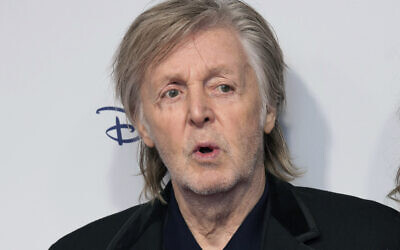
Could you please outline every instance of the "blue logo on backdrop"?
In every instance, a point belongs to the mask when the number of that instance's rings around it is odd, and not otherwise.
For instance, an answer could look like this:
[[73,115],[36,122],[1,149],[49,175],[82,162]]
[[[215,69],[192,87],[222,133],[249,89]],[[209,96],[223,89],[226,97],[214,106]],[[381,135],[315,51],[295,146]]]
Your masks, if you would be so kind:
[[[128,130],[129,134],[133,135],[135,128],[130,124],[121,124],[119,119],[117,115],[115,121],[115,125],[107,129],[105,133],[110,138],[115,141],[117,141],[120,146],[124,144],[125,143],[132,143],[139,140],[139,136],[132,137],[128,138],[123,138],[122,131],[123,129]],[[125,113],[124,109],[117,107],[107,106],[109,107],[103,107],[96,110],[96,114],[100,114],[103,111],[113,111],[118,112]],[[110,132],[115,130],[116,132],[116,137],[110,135]]]

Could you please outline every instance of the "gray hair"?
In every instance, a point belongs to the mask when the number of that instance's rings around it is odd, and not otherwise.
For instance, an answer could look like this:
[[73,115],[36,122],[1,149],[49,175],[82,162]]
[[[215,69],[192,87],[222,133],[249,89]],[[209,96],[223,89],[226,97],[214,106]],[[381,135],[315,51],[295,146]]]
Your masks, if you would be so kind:
[[[114,65],[114,75],[116,86],[116,93],[123,105],[128,118],[134,124],[137,119],[143,120],[139,93],[146,74],[151,67],[157,64],[170,54],[171,50],[184,38],[198,31],[218,26],[226,26],[236,31],[258,80],[260,94],[262,102],[262,110],[261,121],[265,123],[265,115],[270,111],[275,110],[278,117],[281,112],[285,102],[284,73],[285,65],[281,50],[270,27],[263,17],[247,4],[239,0],[168,0],[158,4],[144,12],[135,19],[125,35],[116,54]],[[264,134],[264,165],[267,171],[283,180],[290,180],[298,175],[297,170],[291,162],[285,140],[284,139],[278,121],[270,134]],[[144,193],[147,198],[161,198],[160,193],[164,185],[163,180],[167,170],[155,148],[149,148],[140,140],[139,166],[145,180]]]

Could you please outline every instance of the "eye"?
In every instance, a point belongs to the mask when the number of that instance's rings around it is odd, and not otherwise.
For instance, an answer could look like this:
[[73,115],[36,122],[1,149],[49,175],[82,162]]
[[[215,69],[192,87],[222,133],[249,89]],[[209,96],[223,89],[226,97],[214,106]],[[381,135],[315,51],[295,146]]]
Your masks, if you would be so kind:
[[173,98],[179,95],[179,90],[175,89],[171,89],[169,90],[166,92],[165,92],[164,96],[167,96],[169,98]]
[[234,89],[230,86],[225,84],[221,84],[223,85],[220,85],[217,87],[221,92],[226,93],[227,93],[233,90]]

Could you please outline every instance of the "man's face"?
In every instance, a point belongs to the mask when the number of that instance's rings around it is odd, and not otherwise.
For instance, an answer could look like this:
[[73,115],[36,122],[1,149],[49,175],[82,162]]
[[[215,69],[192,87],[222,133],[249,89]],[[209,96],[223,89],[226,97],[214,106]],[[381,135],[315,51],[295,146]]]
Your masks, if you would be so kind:
[[136,125],[146,145],[150,147],[156,147],[170,174],[173,185],[200,194],[211,194],[223,191],[227,191],[240,182],[251,181],[255,173],[263,173],[263,150],[262,145],[263,131],[269,133],[273,126],[275,117],[273,113],[267,114],[266,123],[260,124],[261,114],[261,101],[255,73],[249,65],[247,57],[235,32],[227,28],[212,28],[192,35],[185,39],[160,63],[147,72],[140,94],[142,103],[143,114],[145,122],[138,121]]

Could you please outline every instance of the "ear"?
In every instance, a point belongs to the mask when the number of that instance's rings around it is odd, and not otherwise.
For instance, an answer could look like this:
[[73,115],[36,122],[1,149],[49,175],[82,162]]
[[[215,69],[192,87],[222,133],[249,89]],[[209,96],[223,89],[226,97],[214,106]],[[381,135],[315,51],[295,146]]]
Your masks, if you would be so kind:
[[134,122],[134,126],[136,129],[139,135],[142,139],[146,146],[150,147],[151,148],[155,146],[154,142],[151,138],[150,134],[147,127],[146,127],[142,121],[138,121],[141,119],[136,119],[138,120]]
[[267,110],[266,121],[265,120],[264,131],[267,135],[268,134],[271,132],[275,125],[276,117],[276,112],[275,108],[270,108],[270,106]]

